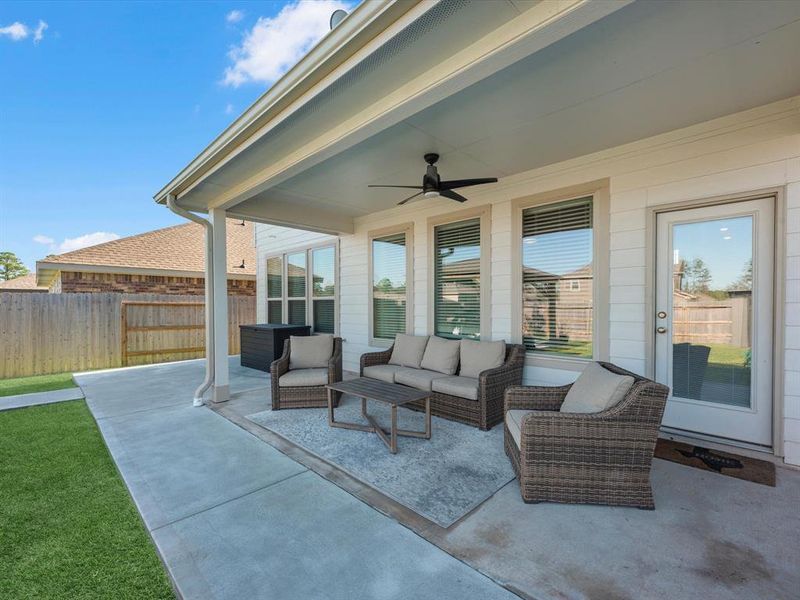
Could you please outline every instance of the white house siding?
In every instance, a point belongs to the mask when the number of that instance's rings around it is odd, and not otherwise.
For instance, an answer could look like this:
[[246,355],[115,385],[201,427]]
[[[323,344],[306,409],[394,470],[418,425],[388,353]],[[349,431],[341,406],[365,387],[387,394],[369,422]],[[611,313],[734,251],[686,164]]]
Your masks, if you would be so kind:
[[[786,212],[775,217],[785,225],[785,352],[775,358],[785,364],[782,399],[776,398],[776,411],[783,411],[783,452],[788,463],[800,464],[800,98],[794,98],[502,179],[498,184],[469,193],[471,207],[491,202],[491,330],[493,339],[518,340],[518,332],[512,332],[512,313],[519,302],[512,297],[512,209],[514,199],[602,179],[610,181],[610,220],[607,241],[610,254],[609,275],[609,360],[633,371],[648,374],[653,356],[647,340],[648,294],[646,267],[648,251],[647,226],[648,208],[660,205],[779,187],[785,190]],[[384,211],[356,220],[356,234],[340,237],[340,333],[345,339],[344,368],[357,371],[359,355],[370,350],[368,324],[369,285],[367,267],[368,231],[414,221],[413,329],[418,334],[428,333],[428,218],[462,209],[445,199]],[[256,229],[259,255],[259,318],[264,317],[264,254],[316,243],[320,235],[261,225]],[[530,366],[525,369],[525,383],[552,385],[573,381],[576,371]]]

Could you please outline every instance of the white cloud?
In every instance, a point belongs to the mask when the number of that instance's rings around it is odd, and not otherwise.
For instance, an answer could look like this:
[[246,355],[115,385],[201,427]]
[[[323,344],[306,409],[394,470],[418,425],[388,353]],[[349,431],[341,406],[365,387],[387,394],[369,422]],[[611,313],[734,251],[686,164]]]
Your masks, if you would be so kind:
[[48,246],[50,254],[60,254],[115,240],[121,238],[118,234],[110,232],[93,232],[73,238],[66,238],[59,244],[51,237],[42,234],[38,234],[32,238],[34,242]]
[[58,253],[62,253],[69,252],[91,246],[115,240],[121,238],[118,234],[110,232],[95,232],[72,238],[66,238],[57,248]]
[[7,36],[14,41],[19,41],[27,38],[30,34],[30,29],[24,24],[20,22],[15,22],[7,26],[0,27],[0,36]]
[[248,81],[272,83],[298,62],[329,30],[329,19],[334,10],[350,8],[348,4],[340,0],[301,0],[286,5],[275,17],[268,18],[260,17],[252,29],[245,34],[240,45],[231,49],[229,56],[233,64],[225,70],[223,84],[236,87]]
[[227,103],[225,109],[225,113],[226,115],[230,115],[234,113],[234,107],[231,103]]
[[34,36],[33,38],[34,44],[38,44],[42,40],[44,36],[44,31],[48,28],[48,24],[40,19],[34,32]]
[[39,20],[37,27],[33,30],[23,23],[17,21],[7,26],[0,27],[0,37],[6,36],[13,41],[20,41],[25,39],[32,35],[34,44],[38,44],[44,37],[44,31],[49,27],[46,22]]
[[52,245],[56,242],[53,238],[40,234],[38,234],[32,238],[34,242],[45,245]]
[[231,10],[226,16],[226,21],[229,23],[237,23],[242,20],[244,16],[244,12],[240,10]]

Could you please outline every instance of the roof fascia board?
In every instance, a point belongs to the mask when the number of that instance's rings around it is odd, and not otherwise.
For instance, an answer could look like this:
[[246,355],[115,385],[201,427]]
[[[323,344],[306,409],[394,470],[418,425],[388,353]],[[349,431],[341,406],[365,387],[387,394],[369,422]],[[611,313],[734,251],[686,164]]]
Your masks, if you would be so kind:
[[308,92],[351,58],[364,45],[368,43],[391,23],[421,5],[427,10],[440,0],[372,0],[359,4],[347,17],[265,92],[260,98],[229,126],[177,175],[154,196],[157,202],[164,203],[168,193],[175,193],[178,199],[188,185],[194,183],[216,167],[233,151],[241,151],[240,144],[263,135],[264,125],[272,123],[281,112],[292,112],[308,100]]
[[[53,263],[41,261],[36,263],[37,273],[37,280],[43,277],[49,277],[48,282],[59,272],[70,272],[136,275],[178,277],[203,278],[205,275],[204,271],[189,271],[166,269],[142,268],[107,265],[93,265],[66,263]],[[235,273],[228,271],[228,279],[247,280],[256,280],[256,274]]]
[[566,0],[558,2],[544,2],[533,7],[442,62],[386,96],[382,100],[334,127],[280,161],[267,166],[251,177],[219,195],[212,203],[211,207],[228,209],[341,152],[451,95],[493,74],[498,71],[629,4],[633,0],[615,0],[607,2],[594,2],[590,0]]

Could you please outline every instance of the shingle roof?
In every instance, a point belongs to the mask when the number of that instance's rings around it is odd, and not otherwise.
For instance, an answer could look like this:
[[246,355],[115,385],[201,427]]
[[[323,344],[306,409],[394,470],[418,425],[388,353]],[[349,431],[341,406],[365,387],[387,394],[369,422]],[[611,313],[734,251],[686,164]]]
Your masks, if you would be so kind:
[[[49,268],[58,268],[59,264],[106,267],[123,267],[127,269],[160,270],[203,273],[204,269],[205,244],[203,225],[191,222],[115,240],[58,255],[49,256],[38,262],[37,267],[45,265]],[[256,256],[252,223],[228,218],[227,225],[227,251],[228,275],[232,278],[246,276],[250,278],[256,274]],[[238,268],[244,260],[245,269]]]
[[37,286],[36,281],[36,273],[28,273],[28,274],[6,281],[0,281],[0,291],[47,291],[47,287]]

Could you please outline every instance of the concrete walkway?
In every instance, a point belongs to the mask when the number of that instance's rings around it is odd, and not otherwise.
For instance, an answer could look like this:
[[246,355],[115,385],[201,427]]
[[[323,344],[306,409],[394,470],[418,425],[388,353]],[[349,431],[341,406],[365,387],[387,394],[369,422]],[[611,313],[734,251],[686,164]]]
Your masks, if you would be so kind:
[[[207,408],[191,407],[192,383],[202,380],[203,362],[194,362],[76,375],[99,427],[180,594],[185,598],[361,599],[509,599],[517,597],[491,580]],[[267,393],[266,374],[243,369],[232,359],[232,394],[253,396],[256,389]]]
[[83,391],[78,387],[64,389],[0,397],[0,411],[18,408],[80,399],[84,397]]

